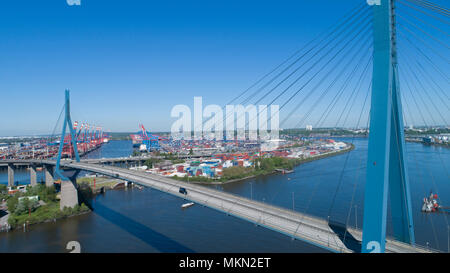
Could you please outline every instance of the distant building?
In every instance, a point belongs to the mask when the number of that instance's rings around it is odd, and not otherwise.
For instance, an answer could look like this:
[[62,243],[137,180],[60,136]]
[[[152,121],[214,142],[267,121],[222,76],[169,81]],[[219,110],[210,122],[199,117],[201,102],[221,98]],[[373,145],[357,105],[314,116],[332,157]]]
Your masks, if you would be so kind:
[[308,131],[312,131],[312,125],[306,125],[306,130]]

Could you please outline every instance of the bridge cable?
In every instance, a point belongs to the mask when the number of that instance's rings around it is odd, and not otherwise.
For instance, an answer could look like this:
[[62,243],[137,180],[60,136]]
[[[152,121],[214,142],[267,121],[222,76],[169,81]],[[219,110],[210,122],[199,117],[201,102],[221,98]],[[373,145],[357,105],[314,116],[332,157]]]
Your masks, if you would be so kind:
[[[312,194],[311,194],[306,207],[303,213],[305,216],[309,208],[314,195],[317,191],[320,182],[318,183],[316,183],[314,188]],[[366,102],[368,98],[368,94],[370,94],[371,84],[370,84],[364,100],[363,106],[362,106],[360,115],[357,123],[357,127],[358,127],[363,113],[365,108]],[[297,226],[296,233],[300,227],[301,223]],[[353,138],[352,143],[354,139],[355,138]],[[347,153],[347,157],[348,159],[348,155]]]
[[[316,123],[316,127],[323,127],[326,120],[328,120],[328,117],[334,109],[337,104],[337,103],[341,98],[344,93],[344,92],[350,83],[351,80],[354,76],[356,72],[356,67],[351,74],[350,73],[344,84],[341,88],[332,99],[331,103],[327,106],[325,110],[320,117]],[[370,58],[368,62],[372,61],[370,60]],[[359,62],[358,65],[359,67]]]
[[[367,100],[369,96],[371,88],[371,84],[370,84],[366,93],[366,94],[361,110],[358,121],[356,126],[358,127],[364,112]],[[310,197],[308,201],[308,203],[305,209],[304,214],[305,215],[310,206],[312,200],[317,190],[320,183],[321,182],[317,183],[316,184]],[[329,224],[330,217],[330,213],[328,213],[328,214],[327,220]],[[345,162],[348,159],[350,152],[349,153],[348,151]],[[355,138],[355,136],[353,136],[352,141],[352,145]],[[297,228],[297,230],[299,229],[300,225],[300,223]],[[344,171],[346,163],[345,165],[344,163],[344,167],[343,171]],[[345,243],[345,242],[346,241],[342,242]]]
[[444,61],[448,63],[450,63],[450,61],[444,56],[436,50],[426,42],[420,38],[412,31],[406,26],[401,23],[402,22],[397,21],[399,26],[402,28],[400,29],[399,33],[403,31],[401,29],[404,29],[414,37],[432,52],[437,56],[441,58]]
[[[422,112],[420,109],[421,109],[418,104],[414,96],[412,89],[409,84],[409,81],[405,81],[407,87],[410,92],[414,102],[423,121],[425,126],[428,128],[431,128],[426,121]],[[450,178],[448,174],[448,172],[444,163],[444,161],[443,161],[439,150],[438,149],[439,156],[444,169],[448,177]],[[402,74],[402,70],[399,70],[399,73]]]
[[[442,46],[447,48],[448,49],[450,48],[446,43],[442,41],[438,38],[424,30],[421,27],[407,19],[401,15],[399,14],[396,15],[408,24],[426,35]],[[407,28],[406,26],[403,27]],[[400,22],[399,24],[401,25]]]
[[[367,23],[349,40],[347,42],[332,58],[328,60],[326,64],[320,68],[318,72],[311,78],[306,82],[308,83],[304,85],[291,96],[283,105],[280,109],[283,107],[295,96],[309,83],[318,75],[320,71],[340,54],[346,47],[351,42],[355,39],[365,30],[366,30],[363,35],[367,33],[366,27],[370,25],[371,21],[367,21]],[[323,58],[330,54],[334,48],[331,48],[327,53],[319,58],[316,62],[299,77],[279,94],[267,105],[264,105],[264,109],[258,111],[258,115],[261,111],[266,110],[268,105],[271,105],[289,89],[302,78],[312,69],[319,63],[323,60]],[[272,89],[255,103],[258,103],[273,91],[278,85]],[[346,35],[343,40],[342,38],[335,46],[336,46],[342,42],[347,39]],[[298,71],[297,69],[287,77],[290,77],[294,73]],[[318,52],[311,57],[308,61],[315,57]],[[327,45],[321,48],[321,50],[330,44],[328,43]],[[254,119],[247,121],[247,126],[249,122],[254,120]],[[269,122],[270,118],[268,121]]]
[[[337,35],[333,33],[335,37],[331,40],[327,42],[325,46],[323,46],[307,60],[299,67],[295,69],[295,71],[291,73],[277,84],[275,88],[273,88],[267,92],[259,99],[255,102],[255,104],[260,102],[261,101],[269,95],[278,87],[288,79],[307,63],[320,53],[328,46],[332,43],[331,42],[335,41],[337,37],[344,32],[348,28],[343,28]],[[345,36],[344,39],[340,39],[340,40],[335,46],[341,43],[345,40]],[[367,16],[363,18],[363,22],[370,17],[368,14]],[[358,26],[361,24],[354,21],[353,25]],[[308,69],[312,69],[318,62],[316,62],[313,66]],[[353,28],[351,33],[355,32],[355,28]],[[325,54],[327,55],[332,51],[330,50]],[[248,102],[248,100],[244,100],[243,104],[247,102]],[[369,24],[370,20],[366,22]],[[241,119],[242,115],[238,117]],[[302,57],[307,55],[303,54]],[[298,78],[296,81],[300,80]],[[360,17],[359,19],[356,20],[360,20]],[[306,52],[309,53],[310,51]],[[286,92],[287,90],[283,91]],[[348,33],[347,36],[349,35]],[[277,77],[279,76],[278,74]]]
[[[320,122],[324,114],[327,112],[331,105],[333,105],[333,109],[336,104],[335,102],[337,97],[339,97],[340,98],[344,91],[348,86],[351,80],[354,76],[357,70],[365,57],[371,54],[371,52],[370,48],[366,52],[366,54],[361,56],[356,65],[344,81],[343,85],[338,89],[338,91],[326,108],[322,115],[316,123],[315,122],[315,127],[322,127],[323,123],[322,125]],[[295,128],[300,128],[302,124],[303,125],[306,120],[319,104],[328,92],[327,90],[326,92],[322,93],[320,97],[312,104],[309,110],[300,121],[296,124]],[[368,63],[367,61],[366,67],[368,66],[371,60],[371,58],[369,58]],[[361,74],[361,78],[362,76],[364,74]]]
[[405,0],[407,1],[418,6],[425,8],[429,10],[440,14],[449,18],[450,14],[449,10],[436,4],[430,3],[432,2],[413,0]]
[[[275,88],[279,86],[292,76],[292,75],[325,49],[328,46],[347,30],[349,26],[354,25],[359,25],[371,16],[366,14],[367,8],[356,20],[354,15],[349,18],[344,22],[337,27],[323,39],[304,54],[292,64],[285,69],[280,73],[272,80],[261,89],[258,89],[256,93],[253,94],[246,99],[241,104],[247,103],[250,99],[256,97],[257,93],[266,87],[290,68],[298,61],[302,59],[312,52],[312,50],[317,49],[317,51],[313,54],[312,58],[310,58],[302,63],[300,67],[296,68],[294,72],[289,74],[289,75],[281,80],[276,86],[276,87],[269,91],[261,98],[256,101],[255,104],[259,102],[269,94],[274,91]],[[328,39],[328,37],[332,39],[326,42],[324,46],[320,45]],[[336,45],[342,42],[342,38]],[[367,15],[363,18],[362,15]],[[345,25],[350,22],[347,26]],[[338,29],[340,31],[337,33]],[[352,29],[353,32],[355,29]]]
[[[359,92],[361,85],[362,81],[361,81],[364,75],[366,74],[367,68],[371,61],[371,59],[369,59],[369,61],[366,66],[362,74],[361,75],[357,85],[356,84],[356,88],[353,91],[350,97],[353,97],[354,91],[358,90]],[[353,58],[350,58],[350,62],[353,62],[354,58],[355,60],[356,55],[362,51],[360,50],[358,50]],[[352,108],[355,102],[355,100],[357,97],[358,96],[354,96],[353,102],[349,110],[349,112]],[[271,203],[274,199],[278,194],[281,189],[281,187],[273,197],[272,196]],[[336,78],[334,79],[341,78],[339,77],[345,73],[338,73]],[[334,71],[337,66],[337,65],[334,67],[333,67],[332,71]],[[320,80],[320,83],[324,82],[325,79],[321,79],[323,80]],[[348,67],[346,66],[342,66],[344,67],[343,71]],[[308,95],[312,93],[315,88],[308,94]],[[332,84],[330,86],[334,85],[335,80]],[[296,110],[299,108],[297,107],[294,109]],[[349,56],[343,56],[347,58]],[[340,114],[344,113],[345,109],[344,111]],[[330,74],[326,74],[327,76]],[[348,105],[346,105],[345,110],[347,106]],[[365,57],[365,55],[362,56]],[[364,42],[363,45],[365,44]],[[348,102],[350,101],[349,99]]]
[[[412,150],[413,158],[416,165],[416,170],[418,170],[418,175],[420,183],[422,187],[422,191],[425,193],[425,197],[427,194],[425,188],[425,181],[423,176],[422,178],[422,170],[423,169],[419,168],[418,163],[419,162],[416,157],[416,152],[414,148],[410,149]],[[429,220],[431,225],[434,238],[437,248],[439,248],[439,245],[435,228],[433,221],[431,216],[430,215]],[[438,198],[440,198],[439,196],[439,192],[436,185],[433,180],[434,187],[435,185],[436,193],[438,194]],[[408,146],[406,145],[405,145],[405,151],[407,154],[408,150]],[[448,224],[447,218],[445,215],[445,219]],[[421,165],[424,167],[424,164]],[[405,114],[405,112],[402,113]],[[423,117],[422,117],[423,119],[425,118]],[[439,200],[441,203],[440,199]]]
[[[318,70],[313,76],[306,81],[306,84],[304,84],[286,100],[283,104],[279,109],[280,110],[282,109],[296,96],[321,72],[342,52],[345,48],[363,32],[362,37],[365,37],[369,32],[367,27],[367,31],[365,26],[369,26],[370,22],[369,20],[364,27],[357,32],[358,33],[351,38],[353,39],[348,40],[346,44],[339,49],[337,53],[336,53],[323,65]],[[317,61],[306,71],[282,92],[274,99],[268,104],[271,105],[287,91],[295,83],[304,76],[319,63],[325,57],[333,50],[331,49]],[[271,120],[275,113],[271,113],[271,115],[268,120],[267,123]],[[261,111],[258,111],[258,115],[263,110],[267,109],[267,104]],[[254,117],[253,119],[248,121],[247,124],[252,121],[258,117]]]
[[[332,201],[330,207],[328,211],[328,219],[330,219],[337,195],[338,192],[342,184],[342,182],[344,174],[348,161],[350,154],[350,152],[347,152],[342,171],[340,173],[338,184],[335,191],[333,195]],[[363,111],[361,111],[357,124],[358,127],[360,122],[363,114]],[[355,137],[355,135],[353,135],[351,143],[351,145],[353,145]]]
[[441,11],[445,13],[450,14],[450,10],[447,8],[435,3],[430,2],[432,1],[422,0],[414,0],[414,1],[423,3],[424,4],[433,8]]
[[[368,70],[370,63],[371,65],[372,59],[370,58],[365,67],[363,71],[358,80],[358,82],[355,89],[353,89],[352,93],[351,93],[349,98],[350,98],[354,97],[353,101],[350,106],[348,114],[351,110],[352,109],[355,102],[355,100],[357,96],[354,96],[355,93],[355,91],[359,91],[361,86],[362,81],[364,76]],[[340,121],[348,106],[351,101],[352,100],[348,99],[344,107],[344,109],[339,116],[339,117],[335,124],[334,128],[337,128]],[[345,121],[342,126],[344,127],[345,123]]]
[[[439,21],[445,24],[449,25],[450,23],[450,22],[443,19],[427,12],[419,8],[412,6],[409,4],[405,2],[403,2],[403,0],[397,0],[397,2],[399,2],[405,6],[406,6],[417,11],[418,11],[423,14],[429,17]],[[404,0],[406,1],[408,1],[409,0]]]
[[[343,67],[342,65],[343,69],[340,72],[336,74],[336,76],[332,81],[329,86],[325,89],[320,98],[322,98],[327,94],[340,78],[341,76],[345,74],[345,71],[351,64],[356,58],[357,56],[360,52],[364,52],[363,48],[361,48],[350,58],[349,59],[347,55],[344,55],[342,59],[329,71],[335,71],[336,67],[341,64],[343,60],[347,59],[349,60]],[[302,106],[317,87],[324,82],[325,82],[325,79],[319,80],[319,84],[314,87],[307,96],[300,101],[293,109],[284,119],[281,123],[281,126]],[[317,106],[317,100],[316,103],[315,103],[311,106],[309,111],[306,111],[309,113],[313,107],[314,108],[316,104]],[[362,38],[358,40],[362,41]],[[353,45],[352,50],[354,47]],[[363,45],[365,44],[364,42]]]
[[[335,71],[344,60],[349,59],[350,61],[349,63],[343,66],[340,66],[344,69],[342,69],[342,73],[337,73],[337,75],[334,81],[332,82],[334,82],[344,74],[343,72],[347,69],[348,65],[353,62],[356,56],[362,52],[368,52],[365,54],[363,54],[361,60],[365,57],[369,55],[370,51],[371,50],[364,51],[363,48],[368,44],[366,43],[369,39],[364,40],[360,39],[358,39],[359,42],[363,42],[361,47],[357,50],[352,58],[348,58],[348,54],[351,53],[358,43],[355,43],[347,53],[347,55],[345,55],[331,68],[330,72]],[[330,74],[331,73],[326,73],[324,78],[318,81],[321,83],[319,85],[325,81]],[[269,202],[273,202],[273,201],[278,194],[280,190],[280,188],[273,196],[269,201]],[[317,84],[310,92],[308,95],[310,95],[318,86]],[[325,69],[322,69],[318,71],[321,71]],[[370,58],[368,63],[369,64],[370,62]],[[331,84],[328,89],[332,86]],[[367,70],[365,69],[363,73]],[[370,38],[371,36],[367,37]]]
[[443,121],[445,126],[448,127],[448,124],[444,117],[439,109],[433,101],[426,89],[423,85],[421,80],[420,80],[415,72],[411,69],[411,64],[406,60],[408,59],[407,56],[404,58],[405,66],[406,67],[407,67],[410,73],[410,75],[413,75],[413,77],[420,86],[428,98],[432,105],[435,110]]
[[406,11],[402,11],[396,14],[399,15],[402,13],[405,13],[406,15],[411,17],[422,23],[427,26],[433,28],[438,31],[442,33],[447,36],[450,36],[450,34],[438,27],[433,24],[428,23],[425,21],[410,13]]
[[[416,60],[415,58],[416,65],[415,63],[415,68],[420,72],[424,79],[427,79],[428,82],[430,87],[432,87],[431,89],[435,92],[438,98],[444,103],[445,100],[442,98],[441,97],[437,89],[439,89],[449,102],[450,100],[450,98],[445,92],[436,82],[433,78],[431,74],[426,71],[424,67],[417,58]],[[449,111],[450,109],[447,103],[445,105]],[[434,85],[430,84],[431,81]],[[436,89],[435,86],[439,88]]]
[[[419,109],[421,109],[417,103],[417,102],[414,96],[412,89],[409,84],[409,81],[405,81],[406,84],[410,92],[414,102],[415,102],[417,108],[420,115],[421,116],[425,126],[428,128],[431,128],[427,123],[425,119],[421,110]],[[448,172],[443,160],[442,159],[441,155],[439,150],[438,149],[438,153],[442,164],[445,171],[447,175],[447,177],[449,177]],[[426,110],[428,108],[424,103]],[[433,121],[435,124],[437,123]],[[401,70],[400,73],[402,72]],[[447,124],[446,126],[448,127]],[[429,113],[429,110],[428,111]]]
[[[341,76],[343,76],[345,71],[350,64],[351,63],[355,60],[357,55],[361,52],[365,52],[361,48],[356,51],[356,53],[350,59],[349,56],[345,55],[331,70],[332,71],[336,71],[336,68],[340,67],[344,68],[338,73],[336,73],[336,76],[332,82],[328,87],[327,90],[330,90],[331,88]],[[360,85],[362,76],[364,75],[368,65],[369,64],[371,59],[369,59],[369,61],[366,66],[366,68],[361,75],[359,83],[357,85],[355,90],[358,89],[359,91],[358,86]],[[347,59],[351,61],[343,66],[339,66],[342,62],[343,61]],[[325,81],[327,76],[331,74],[330,73],[326,73],[326,77],[324,78],[319,81],[321,84]],[[308,95],[308,96],[319,86],[317,85],[312,89]],[[367,54],[363,54],[362,57],[367,57],[365,56],[369,55],[370,51],[367,51]],[[313,105],[310,109],[310,111],[314,110],[315,105]],[[298,105],[295,108],[296,111],[299,108]],[[353,45],[352,50],[351,50],[347,53],[349,53],[353,50],[354,46]],[[362,46],[366,45],[365,41]],[[273,197],[275,198],[277,194]]]
[[[368,10],[361,8],[354,14],[353,14],[343,22],[338,25],[332,30],[322,39],[303,54],[287,67],[284,69],[262,87],[245,99],[241,104],[244,104],[250,101],[251,99],[256,97],[258,93],[272,83],[285,72],[286,72],[291,68],[297,63],[318,47],[324,42],[328,39],[334,36],[326,45],[328,45],[347,29],[345,25],[353,20],[358,13],[362,10],[364,11],[356,21],[360,19]],[[313,41],[318,39],[321,35],[320,35],[308,44],[309,46]],[[300,67],[306,64],[310,60],[303,62]],[[321,47],[316,54],[325,48]],[[338,30],[340,30],[339,34],[335,35]],[[288,79],[284,78],[281,82],[283,82]],[[305,45],[304,49],[308,48]],[[328,31],[323,32],[327,33]]]
[[56,141],[56,133],[57,127],[59,124],[63,113],[65,108],[65,105],[63,105],[61,109],[60,113],[53,129],[52,133],[49,135],[47,143],[47,150],[48,148],[50,143],[53,143],[53,141]]
[[[351,21],[362,11],[365,11],[361,14],[365,14],[368,10],[365,6],[365,4],[360,4],[355,8],[353,9],[343,17],[334,24],[330,26],[327,30],[321,33],[299,50],[297,51],[287,59],[270,72],[265,75],[239,95],[230,101],[228,104],[232,103],[241,97],[250,90],[276,71],[299,53],[306,49],[311,45],[312,46],[308,51],[297,58],[289,66],[279,73],[274,77],[244,100],[241,104],[244,104],[257,95],[261,91],[273,82],[280,76],[290,68],[305,57],[309,53],[314,49],[318,47],[321,43],[325,41],[333,35],[337,30],[344,28],[347,23]],[[317,43],[315,42],[325,34],[328,34]],[[206,123],[209,119],[207,119],[202,123]],[[224,110],[225,106],[221,108]],[[333,28],[330,32],[330,28]],[[195,128],[196,130],[200,128]]]
[[[450,83],[450,79],[447,76],[426,54],[418,47],[401,31],[397,32],[401,35],[398,36],[405,38],[405,39],[416,51],[420,53],[420,55],[424,56],[424,57],[438,73],[439,74],[441,75],[443,79],[447,81],[447,83]],[[440,53],[439,55],[437,54],[440,58]],[[432,52],[436,54],[434,51]]]
[[[407,112],[409,115],[411,122],[409,125],[413,125],[416,124],[413,118],[411,111],[409,107],[409,105],[405,97],[403,91],[402,93],[402,89],[400,93],[402,98],[402,102],[404,102],[405,107],[406,105],[406,109],[407,111],[405,113]],[[406,118],[406,114],[404,114],[405,120],[405,121],[407,120]],[[406,122],[404,123],[406,124]]]
[[[438,124],[434,118],[432,113],[429,108],[422,96],[420,91],[419,90],[418,85],[422,85],[420,81],[414,73],[413,71],[404,69],[406,70],[403,71],[409,76],[410,81],[416,92],[416,94],[422,102],[425,109],[430,116],[430,117],[432,121],[435,125],[439,125]],[[442,115],[439,110],[435,105],[431,98],[430,99],[430,100],[433,106],[440,116],[444,122],[444,126],[445,124],[447,127],[447,123],[445,119]],[[408,62],[405,61],[405,68],[409,66]],[[413,81],[414,79],[417,83],[415,85]],[[429,96],[428,92],[423,92]],[[425,89],[422,86],[423,90]]]

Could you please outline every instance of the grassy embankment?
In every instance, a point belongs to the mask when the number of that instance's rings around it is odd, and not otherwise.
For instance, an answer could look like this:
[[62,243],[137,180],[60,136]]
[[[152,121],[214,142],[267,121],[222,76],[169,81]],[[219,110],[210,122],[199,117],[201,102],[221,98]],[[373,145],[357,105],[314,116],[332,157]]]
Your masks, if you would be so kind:
[[[106,177],[82,177],[77,179],[77,183],[80,185],[85,184],[90,187],[92,191],[97,191],[101,189],[102,187],[106,189],[112,189],[120,182],[119,180]],[[94,178],[95,180],[95,186],[94,183]]]

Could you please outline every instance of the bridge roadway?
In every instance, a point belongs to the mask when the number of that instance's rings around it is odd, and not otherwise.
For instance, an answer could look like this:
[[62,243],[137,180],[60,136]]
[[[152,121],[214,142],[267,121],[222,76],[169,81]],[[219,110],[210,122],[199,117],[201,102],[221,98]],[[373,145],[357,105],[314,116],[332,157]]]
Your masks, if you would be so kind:
[[[118,163],[137,162],[144,162],[149,159],[154,158],[160,159],[164,159],[164,157],[162,156],[136,156],[134,157],[128,157],[110,158],[90,159],[81,159],[82,162],[99,164],[104,163]],[[175,157],[181,159],[196,158],[207,157],[211,157],[211,155],[178,155]]]
[[[133,156],[135,157],[130,156],[130,157],[105,158],[93,159],[88,159],[84,158],[80,160],[83,162],[97,164],[121,163],[138,162],[144,162],[149,159],[155,158],[160,159],[164,159],[164,156]],[[21,165],[26,166],[31,164],[29,163],[40,162],[50,159],[20,159],[18,160],[8,159],[6,160],[0,160],[0,167],[5,166],[9,163],[13,163],[16,165]],[[211,155],[177,155],[176,158],[182,159],[207,157],[211,157]]]
[[[296,239],[301,240],[333,252],[359,252],[362,235],[361,229],[345,228],[328,224],[327,221],[316,217],[293,211],[217,190],[156,175],[122,168],[68,160],[61,160],[61,167],[93,172],[108,176],[118,178],[167,193],[242,219],[270,229]],[[397,241],[391,238],[387,238],[386,247],[386,252],[397,253],[432,252],[431,250],[420,246],[414,246]],[[56,161],[44,160],[26,161],[30,163],[55,165]],[[179,187],[184,187],[187,191],[187,195],[179,193]],[[19,160],[14,163],[21,164]]]

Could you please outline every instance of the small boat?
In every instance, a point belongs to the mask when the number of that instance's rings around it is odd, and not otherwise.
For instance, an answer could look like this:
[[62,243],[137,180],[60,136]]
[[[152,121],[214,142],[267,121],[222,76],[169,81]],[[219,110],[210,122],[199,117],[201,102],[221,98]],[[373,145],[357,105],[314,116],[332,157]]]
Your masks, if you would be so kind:
[[295,172],[293,171],[295,170],[281,169],[274,169],[277,171],[282,173],[283,174],[287,174]]
[[194,203],[192,202],[188,202],[190,203],[186,203],[181,206],[183,208],[187,208],[194,205]]
[[437,194],[430,193],[430,196],[427,198],[426,196],[423,200],[422,212],[436,212],[442,207],[438,204],[437,200],[438,198]]

